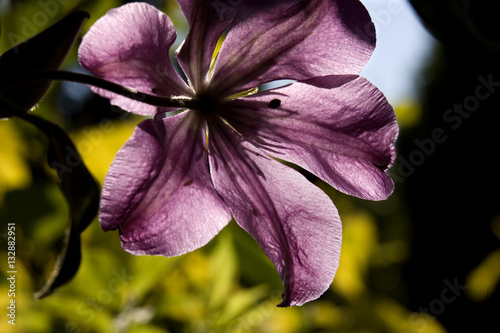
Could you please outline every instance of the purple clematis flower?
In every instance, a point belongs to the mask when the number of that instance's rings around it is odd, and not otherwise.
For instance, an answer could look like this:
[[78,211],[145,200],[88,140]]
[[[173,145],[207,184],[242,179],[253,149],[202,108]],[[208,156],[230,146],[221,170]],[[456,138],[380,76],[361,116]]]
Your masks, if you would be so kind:
[[[356,0],[272,1],[264,9],[248,5],[249,1],[230,1],[220,8],[221,1],[178,0],[191,30],[177,53],[179,63],[188,80],[187,84],[178,74],[169,60],[169,50],[176,37],[172,21],[164,14],[146,3],[133,3],[111,10],[94,24],[84,38],[79,51],[79,58],[84,68],[111,81],[158,96],[191,98],[197,106],[166,118],[157,115],[173,110],[139,102],[96,88],[95,92],[110,99],[113,104],[140,115],[157,116],[140,123],[132,136],[117,154],[104,183],[100,209],[100,224],[104,230],[119,229],[123,248],[134,254],[175,256],[197,249],[211,240],[232,218],[256,240],[277,268],[285,287],[281,306],[301,305],[320,296],[331,284],[338,266],[341,246],[341,223],[337,210],[327,195],[304,178],[300,173],[276,160],[286,160],[309,171],[342,192],[369,200],[383,200],[392,193],[393,183],[387,171],[395,159],[394,143],[398,132],[394,111],[381,92],[359,74],[374,49],[375,38],[360,34],[372,25],[366,9]],[[286,86],[256,93],[252,88],[279,79],[290,79],[296,82]],[[215,63],[212,58],[218,39],[228,30]]]

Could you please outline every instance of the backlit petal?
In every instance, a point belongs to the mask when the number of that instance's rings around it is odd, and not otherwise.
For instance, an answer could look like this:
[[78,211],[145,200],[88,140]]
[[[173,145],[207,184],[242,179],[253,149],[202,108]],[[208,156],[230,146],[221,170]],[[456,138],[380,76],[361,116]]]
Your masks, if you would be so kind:
[[212,179],[217,190],[228,204],[237,223],[256,239],[260,246],[275,265],[285,286],[282,306],[300,305],[317,298],[327,290],[332,281],[338,266],[341,246],[341,223],[336,209],[327,195],[294,170],[270,158],[243,139],[225,124],[214,122],[211,127],[209,157]]
[[[175,70],[169,59],[169,50],[176,37],[175,29],[170,19],[163,13],[154,7],[145,3],[131,3],[111,10],[93,25],[83,39],[79,49],[79,59],[83,67],[92,73],[114,82],[137,90],[141,92],[166,96],[175,96],[189,94],[190,90]],[[101,89],[94,89],[94,91],[102,96],[110,99],[111,103],[131,112],[146,115],[156,114],[156,107],[120,96]]]
[[205,134],[199,121],[192,119],[192,115],[184,113],[161,121],[147,120],[139,124],[131,138],[118,153],[104,182],[100,211],[100,223],[104,231],[119,228],[124,249],[134,254],[150,254],[170,256],[179,255],[203,246],[210,240],[232,219],[228,209],[213,187],[208,173]]
[[341,191],[361,198],[373,200],[382,200],[392,193],[394,185],[387,171],[395,159],[395,150],[394,143],[398,134],[398,128],[394,112],[381,92],[364,78],[356,76],[329,76],[312,79],[305,82],[297,82],[285,87],[229,102],[221,115],[242,135],[275,157],[297,164],[313,173]]
[[225,0],[212,1],[200,0],[178,0],[181,8],[188,22],[189,27],[189,31],[185,41],[179,50],[177,56],[179,63],[195,90],[200,90],[206,82],[212,56],[218,40],[221,35],[230,25],[236,13],[237,8],[231,3],[235,1]]
[[318,76],[337,74],[358,74],[371,56],[375,45],[375,37],[373,25],[366,10],[360,2],[353,0],[323,0],[307,1],[298,0],[283,2],[264,11],[260,8],[253,10],[249,7],[239,11],[221,49],[211,83],[211,88],[218,92],[223,92],[226,96],[252,88],[269,81],[280,79],[303,80]]

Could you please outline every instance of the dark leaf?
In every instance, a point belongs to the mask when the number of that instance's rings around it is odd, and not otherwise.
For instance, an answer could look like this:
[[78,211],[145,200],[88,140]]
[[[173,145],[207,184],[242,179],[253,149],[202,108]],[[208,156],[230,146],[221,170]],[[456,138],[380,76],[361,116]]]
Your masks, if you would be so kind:
[[[44,96],[52,81],[43,81],[29,82],[13,86],[12,83],[22,75],[32,72],[44,70],[55,70],[59,68],[73,44],[80,31],[82,24],[89,15],[83,11],[75,11],[42,32],[20,44],[10,49],[0,56],[0,98],[4,99],[26,112],[30,109]],[[8,117],[8,115],[0,111],[0,118]]]
[[500,52],[500,29],[498,29],[497,18],[500,7],[500,0],[449,0],[445,1],[423,0],[410,0],[410,2],[423,21],[429,31],[439,40],[447,46],[463,49],[465,45],[472,45],[479,51],[496,52]]
[[48,157],[48,163],[58,174],[62,191],[69,207],[69,221],[64,238],[64,245],[51,275],[43,288],[33,296],[38,299],[49,295],[56,288],[68,282],[76,273],[79,267],[81,258],[80,235],[96,216],[98,210],[100,190],[98,183],[89,172],[76,150],[75,146],[64,130],[54,124],[36,116],[24,112],[24,110],[0,99],[0,111],[10,116],[15,116],[21,118],[37,127],[47,136],[49,142]]

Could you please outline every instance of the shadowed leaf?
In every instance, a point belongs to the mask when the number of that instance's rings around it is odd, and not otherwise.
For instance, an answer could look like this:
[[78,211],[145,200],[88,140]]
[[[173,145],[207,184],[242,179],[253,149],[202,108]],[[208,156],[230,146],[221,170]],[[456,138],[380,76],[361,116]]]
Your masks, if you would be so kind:
[[497,23],[497,17],[500,6],[500,0],[483,0],[471,1],[465,0],[443,1],[421,0],[410,0],[410,2],[423,21],[429,31],[439,40],[447,45],[462,48],[466,44],[471,44],[477,47],[478,51],[496,52],[500,52],[500,35]]
[[37,127],[45,134],[49,141],[48,156],[48,163],[58,174],[62,191],[69,207],[69,221],[64,238],[64,244],[51,275],[43,288],[33,296],[38,299],[49,295],[56,288],[68,282],[76,273],[79,267],[81,258],[80,241],[80,235],[91,222],[96,215],[98,210],[100,189],[98,184],[86,167],[76,150],[75,146],[64,130],[54,124],[36,116],[28,114],[0,99],[0,110],[10,116],[15,116],[21,118]]
[[64,238],[64,244],[51,275],[43,288],[33,296],[38,299],[48,295],[56,288],[68,282],[76,273],[79,267],[81,258],[80,243],[80,234],[90,223],[97,214],[99,199],[99,186],[84,164],[73,143],[64,130],[52,123],[36,116],[26,113],[44,96],[50,85],[51,81],[35,81],[23,83],[15,83],[21,77],[28,77],[30,73],[47,70],[55,70],[59,68],[79,33],[84,20],[89,16],[85,11],[75,11],[39,34],[15,47],[10,49],[0,56],[0,118],[16,116],[34,125],[45,134],[49,141],[48,156],[48,163],[58,174],[62,191],[69,207],[69,221]]
[[[29,82],[13,86],[10,84],[21,75],[42,70],[55,70],[59,68],[73,44],[80,31],[82,24],[90,15],[83,11],[75,11],[37,35],[10,49],[0,56],[0,98],[7,100],[14,105],[26,112],[30,109],[44,96],[52,81],[45,81]],[[8,115],[0,111],[0,118],[10,117]]]

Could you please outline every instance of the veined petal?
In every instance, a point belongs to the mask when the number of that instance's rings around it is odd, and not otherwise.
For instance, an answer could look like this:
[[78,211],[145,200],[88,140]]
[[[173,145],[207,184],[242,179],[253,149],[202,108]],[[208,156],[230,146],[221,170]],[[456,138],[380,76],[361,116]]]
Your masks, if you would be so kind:
[[[175,70],[169,58],[169,50],[176,37],[175,29],[170,19],[163,13],[154,7],[145,3],[130,3],[110,11],[95,23],[84,37],[79,49],[79,59],[83,67],[92,73],[114,82],[137,90],[141,92],[166,96],[174,96],[190,94],[190,90]],[[151,115],[156,113],[156,107],[114,94],[102,89],[94,88],[95,92],[106,98],[110,98],[111,103],[132,112],[144,115]]]
[[392,193],[394,185],[386,170],[394,163],[395,155],[394,143],[398,134],[398,128],[394,111],[381,92],[364,78],[357,76],[328,76],[315,78],[304,82],[297,82],[282,88],[228,102],[221,116],[246,138],[275,157],[294,163],[308,170],[342,192],[362,198],[373,200],[381,200],[386,198]]
[[188,78],[193,88],[198,91],[203,88],[206,83],[212,57],[214,51],[218,40],[221,35],[230,25],[236,13],[237,8],[231,3],[235,1],[227,0],[210,1],[204,0],[178,0],[182,10],[188,22],[189,27],[189,31],[186,39],[178,51],[177,57],[180,65]]
[[375,46],[374,27],[366,10],[360,2],[355,0],[297,0],[277,2],[281,4],[265,10],[246,8],[238,13],[222,46],[210,85],[214,90],[227,96],[255,87],[263,83],[279,79],[307,80],[313,77],[336,74],[359,74],[371,55]]
[[212,178],[216,189],[228,204],[237,223],[256,239],[260,246],[276,267],[285,286],[283,301],[280,306],[300,305],[317,298],[327,290],[331,283],[338,267],[341,247],[341,223],[336,209],[327,195],[305,179],[300,173],[270,158],[248,142],[223,123],[214,121],[210,128],[209,160]]
[[119,228],[124,249],[134,254],[150,254],[170,256],[180,255],[203,246],[217,234],[231,219],[231,215],[226,205],[219,196],[212,185],[207,166],[206,139],[201,122],[194,119],[191,113],[184,113],[160,121],[146,120],[139,124],[131,138],[117,154],[104,182],[99,218],[102,229],[107,230]]

